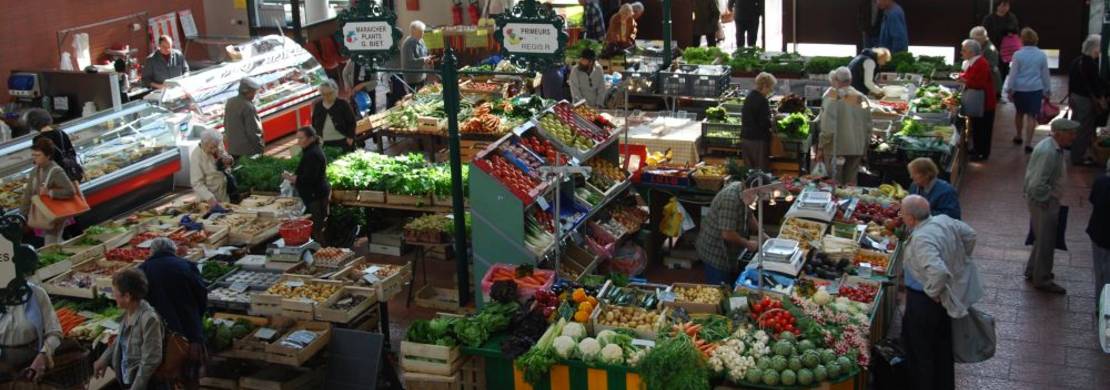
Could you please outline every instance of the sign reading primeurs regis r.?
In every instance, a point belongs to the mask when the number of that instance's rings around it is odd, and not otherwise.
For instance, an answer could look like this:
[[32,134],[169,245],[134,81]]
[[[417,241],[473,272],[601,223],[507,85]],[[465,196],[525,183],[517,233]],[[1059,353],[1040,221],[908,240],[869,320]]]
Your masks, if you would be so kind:
[[554,54],[559,48],[559,30],[553,24],[525,23],[507,23],[502,30],[504,35],[503,44],[506,50],[511,53],[548,54]]
[[364,22],[349,22],[342,27],[343,43],[348,50],[355,51],[383,51],[390,50],[393,45],[393,28],[387,21],[366,21]]

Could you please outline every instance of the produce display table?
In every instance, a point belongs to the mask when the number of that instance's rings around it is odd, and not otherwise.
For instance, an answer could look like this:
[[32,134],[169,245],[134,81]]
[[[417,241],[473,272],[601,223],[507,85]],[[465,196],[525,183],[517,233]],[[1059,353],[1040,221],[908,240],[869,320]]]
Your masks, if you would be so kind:
[[489,390],[555,390],[559,389],[592,390],[616,390],[621,389],[640,390],[642,386],[639,375],[626,367],[611,366],[605,367],[591,367],[578,360],[565,360],[553,366],[550,373],[550,383],[546,386],[534,387],[524,381],[522,371],[514,367],[514,363],[501,353],[500,345],[505,336],[499,335],[493,337],[479,348],[462,347],[462,352],[467,355],[485,358],[485,373]]
[[701,138],[701,124],[697,120],[690,118],[657,117],[648,124],[630,127],[628,131],[628,144],[644,145],[651,151],[663,151],[670,149],[673,153],[672,162],[678,164],[695,164],[699,162],[698,143]]

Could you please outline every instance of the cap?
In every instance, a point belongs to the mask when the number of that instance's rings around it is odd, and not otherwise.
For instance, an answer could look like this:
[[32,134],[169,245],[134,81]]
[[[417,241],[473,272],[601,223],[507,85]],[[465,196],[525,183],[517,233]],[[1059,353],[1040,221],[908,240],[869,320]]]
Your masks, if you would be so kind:
[[240,80],[240,90],[247,90],[254,91],[260,89],[260,84],[252,79],[250,78],[244,78]]
[[1061,118],[1052,121],[1050,125],[1052,131],[1072,131],[1076,130],[1080,127],[1080,123],[1076,121]]

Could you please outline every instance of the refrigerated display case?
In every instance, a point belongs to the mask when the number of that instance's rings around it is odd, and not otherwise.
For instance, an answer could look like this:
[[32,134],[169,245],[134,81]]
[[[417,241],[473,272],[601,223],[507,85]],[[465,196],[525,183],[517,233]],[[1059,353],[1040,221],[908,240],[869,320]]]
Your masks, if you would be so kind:
[[[172,176],[181,166],[176,139],[188,123],[187,118],[143,101],[136,101],[83,118],[62,124],[58,129],[67,133],[73,143],[86,174],[85,180],[80,186],[92,210],[77,219],[83,223],[95,223],[117,215],[173,190]],[[30,147],[34,136],[28,135],[11,141],[0,146],[0,209],[18,209],[31,164]]]
[[327,74],[312,55],[291,39],[283,36],[272,35],[259,38],[235,47],[238,60],[226,62],[166,81],[166,88],[159,94],[154,94],[160,105],[174,112],[190,112],[194,123],[215,129],[223,129],[224,102],[238,94],[239,81],[247,76],[262,85],[255,100],[258,111],[263,123],[263,137],[267,142],[292,133],[299,127],[311,126],[311,106],[318,94],[317,87],[327,79]]

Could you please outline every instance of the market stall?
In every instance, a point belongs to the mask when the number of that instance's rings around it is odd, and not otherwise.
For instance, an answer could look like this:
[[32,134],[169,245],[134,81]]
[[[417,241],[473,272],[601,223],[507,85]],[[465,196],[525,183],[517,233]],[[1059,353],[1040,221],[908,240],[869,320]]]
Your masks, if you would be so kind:
[[[84,118],[64,123],[57,128],[70,136],[85,171],[85,178],[80,187],[92,210],[77,217],[80,223],[87,226],[112,218],[173,190],[173,175],[182,167],[175,142],[181,130],[188,127],[188,115],[174,114],[145,102],[139,101],[129,103],[117,109],[106,110]],[[33,137],[28,135],[0,145],[0,181],[3,185],[3,193],[0,197],[0,208],[17,210],[31,165],[30,148]]]

